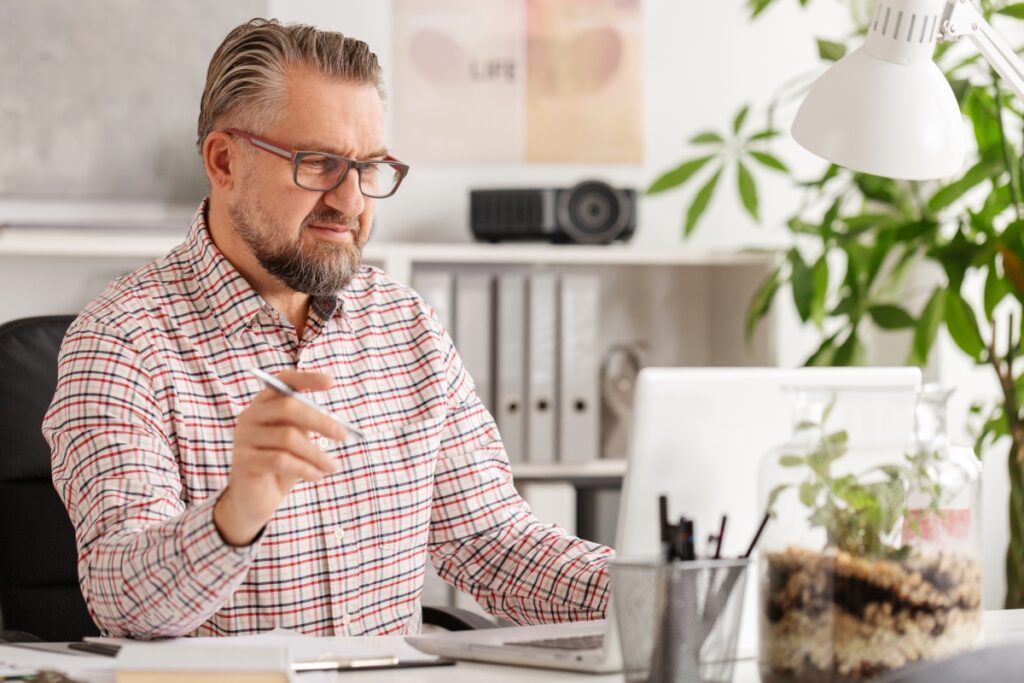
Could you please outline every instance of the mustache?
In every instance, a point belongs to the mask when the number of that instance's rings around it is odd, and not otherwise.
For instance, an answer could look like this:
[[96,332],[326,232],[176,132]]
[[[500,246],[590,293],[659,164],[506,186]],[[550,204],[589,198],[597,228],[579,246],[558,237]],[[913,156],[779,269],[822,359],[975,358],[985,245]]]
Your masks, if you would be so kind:
[[359,224],[358,218],[347,216],[337,211],[331,210],[329,211],[317,211],[309,214],[303,222],[302,227],[305,228],[312,224],[318,224],[343,225],[354,232],[358,232]]

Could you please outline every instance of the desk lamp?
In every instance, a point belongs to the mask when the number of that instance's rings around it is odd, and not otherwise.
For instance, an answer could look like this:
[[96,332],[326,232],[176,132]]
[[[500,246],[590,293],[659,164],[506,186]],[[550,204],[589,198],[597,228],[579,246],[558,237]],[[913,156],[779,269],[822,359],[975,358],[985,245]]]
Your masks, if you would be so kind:
[[964,158],[964,127],[957,101],[947,80],[932,59],[936,43],[967,36],[1015,94],[1024,101],[1024,65],[1006,41],[992,28],[971,0],[876,0],[865,45],[838,61],[815,82],[802,104],[791,128],[794,139],[806,149],[831,162],[859,172],[900,179],[923,180],[947,177],[961,170]]

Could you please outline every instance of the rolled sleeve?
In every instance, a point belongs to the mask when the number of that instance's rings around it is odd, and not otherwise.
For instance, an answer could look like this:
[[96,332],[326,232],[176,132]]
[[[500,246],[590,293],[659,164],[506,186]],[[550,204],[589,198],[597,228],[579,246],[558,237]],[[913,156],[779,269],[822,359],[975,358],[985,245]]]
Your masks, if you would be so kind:
[[612,549],[574,537],[555,525],[546,525],[537,520],[514,487],[511,468],[493,419],[476,395],[471,381],[450,341],[443,333],[449,389],[449,408],[436,471],[430,547],[431,556],[440,576],[481,603],[490,613],[521,623],[542,623],[590,620],[604,618],[609,595],[607,565]]
[[51,448],[54,485],[68,511],[76,534],[80,583],[88,608],[98,626],[109,635],[148,637],[186,635],[200,626],[229,598],[249,568],[259,544],[237,549],[223,542],[211,517],[216,498],[186,504],[176,457],[165,432],[145,361],[127,333],[107,328],[96,320],[78,319],[65,337],[58,363],[58,386],[43,424],[43,433]]

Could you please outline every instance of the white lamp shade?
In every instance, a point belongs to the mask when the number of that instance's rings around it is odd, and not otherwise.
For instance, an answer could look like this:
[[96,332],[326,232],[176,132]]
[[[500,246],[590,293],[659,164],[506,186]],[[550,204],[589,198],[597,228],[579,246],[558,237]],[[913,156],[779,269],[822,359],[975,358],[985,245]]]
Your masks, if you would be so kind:
[[791,131],[796,141],[811,152],[831,162],[859,172],[900,179],[923,180],[948,177],[961,170],[964,159],[964,131],[962,117],[953,92],[937,65],[930,59],[908,64],[895,63],[875,56],[863,47],[841,59],[815,82],[798,111]]

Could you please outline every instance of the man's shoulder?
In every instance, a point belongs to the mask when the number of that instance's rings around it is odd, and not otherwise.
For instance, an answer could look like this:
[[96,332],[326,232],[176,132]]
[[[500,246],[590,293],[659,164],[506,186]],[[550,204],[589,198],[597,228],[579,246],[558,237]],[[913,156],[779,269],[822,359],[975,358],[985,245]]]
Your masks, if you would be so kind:
[[427,308],[421,296],[410,287],[394,280],[384,270],[364,264],[353,278],[346,291],[349,298],[357,309],[369,311],[373,310],[403,308],[426,314]]
[[85,326],[90,327],[101,326],[112,331],[120,331],[127,334],[144,326],[144,321],[154,319],[154,314],[169,298],[173,298],[176,289],[187,280],[187,262],[183,260],[180,247],[176,247],[171,252],[109,282],[105,289],[83,309],[72,325],[72,329]]

